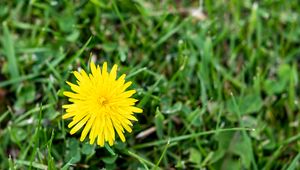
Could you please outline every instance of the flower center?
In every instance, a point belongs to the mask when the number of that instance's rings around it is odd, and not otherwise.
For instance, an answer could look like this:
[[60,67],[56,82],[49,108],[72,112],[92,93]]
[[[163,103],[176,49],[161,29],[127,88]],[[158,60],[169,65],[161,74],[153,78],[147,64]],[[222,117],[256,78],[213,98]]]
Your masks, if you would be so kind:
[[99,97],[97,101],[100,106],[103,106],[107,104],[108,102],[108,100],[104,97]]

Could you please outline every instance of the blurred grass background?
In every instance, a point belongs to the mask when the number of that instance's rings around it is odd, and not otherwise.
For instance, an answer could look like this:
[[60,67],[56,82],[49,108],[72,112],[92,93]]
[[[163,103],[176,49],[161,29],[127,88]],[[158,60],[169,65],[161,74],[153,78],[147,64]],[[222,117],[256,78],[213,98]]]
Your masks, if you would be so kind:
[[[299,84],[300,52],[300,2],[292,0],[264,0],[256,1],[248,0],[188,1],[178,0],[174,1],[100,0],[49,0],[45,1],[37,0],[0,0],[0,7],[0,150],[0,169],[98,169],[102,167],[109,169],[230,169],[300,169]],[[126,143],[118,142],[112,147],[101,148],[78,141],[79,134],[69,135],[66,123],[60,119],[63,112],[61,105],[67,102],[61,91],[68,90],[65,80],[74,81],[71,71],[81,68],[87,69],[89,59],[95,60],[98,65],[108,60],[110,68],[114,62],[120,65],[119,73],[127,73],[127,79],[134,82],[133,86],[138,92],[135,97],[140,100],[139,105],[145,112],[137,115],[139,122],[134,124],[133,132],[127,135]],[[225,128],[237,127],[255,129],[250,131],[234,131],[218,132]],[[204,133],[211,130],[211,134]]]

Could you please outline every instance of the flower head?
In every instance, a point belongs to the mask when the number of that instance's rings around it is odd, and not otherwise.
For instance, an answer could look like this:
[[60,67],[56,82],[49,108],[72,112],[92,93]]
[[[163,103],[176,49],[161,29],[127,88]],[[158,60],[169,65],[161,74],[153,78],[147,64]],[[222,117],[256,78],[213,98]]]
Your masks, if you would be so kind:
[[101,70],[100,66],[91,62],[90,67],[91,73],[87,74],[83,69],[79,72],[75,71],[73,72],[77,80],[77,85],[67,82],[73,92],[65,91],[63,94],[68,97],[71,104],[63,105],[66,110],[66,114],[63,115],[63,119],[72,118],[72,121],[67,125],[71,129],[70,134],[73,134],[83,128],[80,139],[80,141],[83,141],[89,133],[89,140],[91,145],[96,141],[98,145],[103,146],[105,142],[108,142],[110,146],[114,144],[115,138],[115,131],[123,142],[125,142],[124,129],[128,132],[132,131],[131,127],[132,125],[131,121],[137,121],[133,114],[134,113],[141,113],[143,110],[134,106],[137,100],[130,97],[137,91],[133,90],[125,90],[133,83],[129,82],[125,82],[125,73],[117,79],[117,65],[113,66],[110,72],[107,71],[107,62],[104,63]]

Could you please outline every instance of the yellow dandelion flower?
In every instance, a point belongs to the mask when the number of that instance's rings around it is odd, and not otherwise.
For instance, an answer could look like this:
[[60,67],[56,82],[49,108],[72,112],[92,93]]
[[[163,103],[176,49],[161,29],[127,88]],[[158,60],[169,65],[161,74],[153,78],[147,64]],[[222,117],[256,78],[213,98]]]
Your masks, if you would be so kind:
[[63,115],[63,119],[72,118],[72,121],[67,125],[71,129],[70,134],[74,134],[83,127],[84,127],[81,134],[80,141],[83,141],[89,133],[89,138],[90,144],[97,142],[102,148],[107,141],[111,147],[114,143],[115,139],[115,131],[123,142],[125,142],[124,129],[128,132],[132,131],[131,126],[133,125],[130,121],[137,121],[136,117],[132,114],[141,112],[143,110],[134,106],[137,100],[130,97],[137,91],[133,90],[125,91],[133,82],[125,82],[125,74],[121,75],[117,80],[117,65],[113,66],[110,72],[107,71],[107,64],[105,61],[101,70],[100,66],[91,62],[90,67],[91,73],[87,74],[83,69],[79,72],[75,71],[73,72],[77,80],[77,85],[67,82],[73,92],[65,91],[63,94],[68,97],[71,104],[63,105],[66,110],[66,114]]

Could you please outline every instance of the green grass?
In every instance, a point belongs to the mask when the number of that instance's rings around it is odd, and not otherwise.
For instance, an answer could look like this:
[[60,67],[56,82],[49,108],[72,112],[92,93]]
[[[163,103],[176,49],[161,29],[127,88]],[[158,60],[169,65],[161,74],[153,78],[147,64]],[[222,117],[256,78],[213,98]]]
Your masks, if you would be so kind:
[[[0,169],[98,169],[103,167],[109,169],[200,169],[281,169],[295,170],[300,168],[300,112],[299,108],[300,32],[300,3],[292,0],[263,0],[255,2],[249,0],[213,1],[181,1],[83,0],[71,1],[5,0],[0,3]],[[119,65],[119,75],[125,73],[137,91],[135,98],[139,99],[138,106],[144,109],[144,113],[136,115],[139,121],[134,123],[133,133],[126,134],[127,142],[123,143],[118,139],[113,147],[106,146],[102,148],[79,141],[79,133],[71,136],[67,127],[69,120],[62,120],[61,116],[64,112],[61,106],[68,101],[61,93],[69,88],[65,81],[74,81],[71,71],[80,68],[87,69],[90,58],[98,64],[108,61],[110,67],[115,63]],[[197,11],[201,2],[203,11]]]

